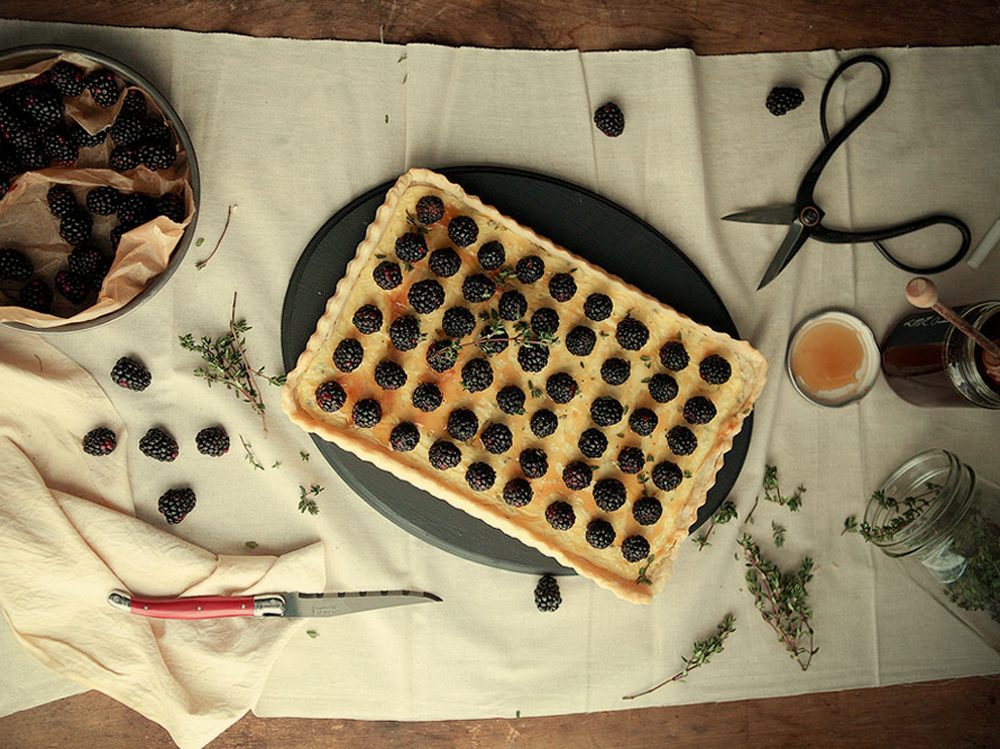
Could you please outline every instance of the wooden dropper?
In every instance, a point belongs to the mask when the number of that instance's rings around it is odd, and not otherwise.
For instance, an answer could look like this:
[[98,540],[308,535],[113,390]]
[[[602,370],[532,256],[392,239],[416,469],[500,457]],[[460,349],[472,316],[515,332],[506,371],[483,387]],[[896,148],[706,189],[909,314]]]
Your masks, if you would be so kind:
[[920,308],[931,308],[951,324],[981,347],[984,351],[983,362],[991,376],[995,378],[1000,377],[1000,346],[971,325],[950,308],[939,301],[938,294],[935,284],[927,278],[921,277],[915,277],[909,281],[906,287],[906,295],[909,302],[914,306]]

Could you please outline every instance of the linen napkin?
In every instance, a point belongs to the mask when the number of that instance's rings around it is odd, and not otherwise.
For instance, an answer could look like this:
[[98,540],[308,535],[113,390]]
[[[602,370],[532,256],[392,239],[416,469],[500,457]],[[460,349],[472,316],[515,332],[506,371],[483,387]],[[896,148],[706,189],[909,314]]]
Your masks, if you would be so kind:
[[[0,557],[0,605],[17,638],[37,660],[59,674],[111,696],[163,726],[182,749],[202,747],[235,722],[256,702],[274,660],[303,623],[278,620],[161,621],[134,616],[112,608],[105,599],[117,587],[145,596],[252,594],[289,589],[322,590],[325,584],[324,546],[318,543],[278,556],[218,556],[134,517],[126,463],[125,427],[105,393],[87,372],[37,336],[0,330]],[[116,431],[120,445],[112,454],[95,458],[82,450],[83,435],[97,425]]]

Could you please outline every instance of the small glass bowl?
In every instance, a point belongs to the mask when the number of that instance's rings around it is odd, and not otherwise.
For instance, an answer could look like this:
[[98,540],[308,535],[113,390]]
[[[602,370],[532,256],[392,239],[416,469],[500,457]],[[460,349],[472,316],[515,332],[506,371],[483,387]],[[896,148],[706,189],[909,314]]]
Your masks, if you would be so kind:
[[[878,378],[880,370],[880,351],[874,335],[866,323],[850,313],[834,309],[827,309],[816,313],[802,320],[793,331],[789,339],[786,354],[786,371],[797,392],[811,402],[824,407],[840,407],[859,400],[869,392]],[[793,367],[794,356],[799,346],[818,328],[830,324],[839,326],[855,333],[861,348],[861,360],[854,374],[852,382],[827,390],[811,390]]]

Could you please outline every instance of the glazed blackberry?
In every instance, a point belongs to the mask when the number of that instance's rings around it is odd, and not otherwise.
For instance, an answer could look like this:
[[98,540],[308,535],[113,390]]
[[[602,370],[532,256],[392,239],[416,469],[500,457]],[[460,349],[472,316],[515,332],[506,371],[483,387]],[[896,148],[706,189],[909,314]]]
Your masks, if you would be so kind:
[[48,72],[49,81],[63,98],[73,98],[82,94],[85,88],[83,73],[81,69],[66,61],[59,61]]
[[588,524],[585,536],[588,543],[593,547],[599,549],[607,548],[614,542],[616,535],[611,524],[604,520],[600,519],[595,519]]
[[458,447],[452,443],[445,441],[438,441],[433,444],[428,452],[428,459],[432,466],[438,470],[447,470],[458,465],[461,459],[461,453]]
[[421,340],[420,326],[418,320],[412,316],[398,317],[390,324],[389,333],[390,341],[397,350],[404,352],[414,349]]
[[111,371],[110,377],[113,382],[123,388],[138,392],[145,390],[151,384],[151,373],[144,365],[132,357],[122,356],[116,362]]
[[628,561],[634,563],[644,560],[649,556],[650,548],[649,542],[643,536],[630,536],[623,540],[621,548],[623,557]]
[[374,333],[381,329],[383,322],[383,315],[379,308],[371,304],[367,304],[358,308],[353,316],[352,321],[357,330],[361,333],[367,335]]
[[58,271],[54,279],[54,286],[56,291],[62,296],[72,303],[77,304],[83,301],[89,292],[90,288],[89,282],[87,278],[71,270],[66,269]]
[[151,218],[150,204],[147,197],[139,193],[119,194],[116,214],[120,224],[130,229],[143,224]]
[[667,440],[668,446],[675,455],[683,456],[692,454],[697,447],[697,439],[692,431],[686,427],[682,426],[675,426],[667,433]]
[[549,292],[553,299],[560,303],[568,302],[576,294],[577,286],[572,275],[568,273],[559,273],[553,275],[549,281]]
[[342,372],[350,372],[356,369],[361,363],[363,359],[364,351],[362,344],[355,339],[348,338],[341,341],[337,346],[332,357],[334,365]]
[[538,343],[527,342],[518,347],[517,360],[523,371],[528,373],[539,372],[547,365],[549,356],[548,346]]
[[432,383],[420,383],[414,390],[412,397],[412,405],[422,411],[428,413],[435,411],[441,404],[443,400],[443,396],[438,386]]
[[405,369],[399,364],[390,360],[382,360],[376,366],[374,372],[374,379],[377,385],[386,390],[396,390],[404,386],[407,380],[407,374]]
[[545,263],[538,255],[530,255],[521,258],[517,263],[515,267],[515,274],[520,282],[524,284],[531,284],[537,281],[543,276],[545,269]]
[[625,122],[624,116],[619,106],[613,102],[607,102],[595,110],[593,118],[596,128],[609,137],[618,137],[624,132]]
[[448,247],[433,250],[428,260],[428,266],[432,272],[441,277],[450,277],[458,273],[461,268],[461,259],[454,249]]
[[642,451],[636,447],[628,446],[621,449],[618,454],[617,459],[618,468],[624,473],[631,474],[636,474],[641,471],[645,463],[645,457]]
[[616,330],[616,339],[623,349],[634,351],[638,351],[646,344],[649,338],[649,332],[647,326],[640,321],[630,317],[626,317],[625,319],[618,323]]
[[408,452],[413,450],[419,442],[419,432],[416,426],[409,422],[401,422],[394,427],[390,434],[390,444],[393,450],[400,452]]
[[705,358],[699,365],[699,373],[702,379],[709,384],[718,385],[724,384],[730,379],[732,371],[731,366],[727,360],[720,355],[714,354]]
[[155,427],[148,430],[138,443],[139,450],[145,455],[161,462],[171,462],[177,458],[179,451],[177,442],[162,429]]
[[92,98],[98,105],[105,108],[113,106],[119,99],[121,89],[113,72],[105,69],[100,69],[87,76],[84,80],[84,85],[90,92]]
[[14,249],[0,249],[0,279],[6,280],[23,281],[30,277],[34,270],[33,265],[27,256],[18,250]]
[[56,184],[47,191],[47,201],[49,209],[53,216],[59,219],[66,217],[67,215],[78,208],[78,204],[72,191],[68,186],[61,184]]
[[552,401],[558,404],[564,404],[569,402],[575,396],[578,391],[578,384],[568,373],[562,372],[558,372],[549,377],[546,382],[545,389],[547,394]]
[[555,432],[558,426],[558,417],[551,411],[547,409],[540,409],[531,416],[529,423],[532,432],[538,439],[543,439],[549,436]]
[[480,392],[486,389],[492,385],[494,379],[493,368],[486,359],[478,358],[467,361],[461,368],[462,385],[468,392]]
[[531,479],[535,479],[543,477],[548,469],[548,462],[546,453],[540,449],[536,448],[527,448],[520,453],[519,458],[519,462],[521,469],[525,476]]
[[615,357],[607,360],[602,364],[601,371],[601,376],[604,382],[616,386],[620,385],[627,381],[630,375],[631,367],[630,363],[624,359]]
[[584,314],[591,320],[597,322],[607,319],[613,313],[613,303],[609,296],[601,293],[592,293],[586,299],[583,306]]
[[472,312],[464,307],[452,307],[444,312],[442,319],[442,329],[446,336],[456,339],[460,339],[472,333],[476,325],[476,319]]
[[142,164],[152,171],[156,171],[170,168],[175,163],[177,155],[176,149],[172,145],[168,145],[161,143],[153,143],[147,142],[142,144],[139,150],[139,154]]
[[467,247],[475,242],[478,237],[479,231],[477,224],[470,216],[464,215],[458,215],[451,220],[448,226],[448,235],[450,240],[458,247]]
[[496,474],[493,468],[487,464],[482,462],[471,463],[466,472],[465,478],[467,483],[472,490],[479,492],[488,490],[494,485],[496,478]]
[[120,173],[134,169],[142,163],[142,159],[140,155],[139,149],[134,146],[129,145],[127,146],[118,146],[113,149],[108,159],[109,166],[115,171]]
[[600,458],[604,453],[608,446],[608,441],[606,436],[598,429],[591,428],[584,431],[580,436],[578,443],[578,447],[581,453],[585,456],[592,459]]
[[427,255],[428,249],[423,235],[417,232],[408,232],[398,237],[395,243],[395,251],[399,260],[403,262],[413,264],[422,260]]
[[482,274],[475,274],[467,277],[463,282],[462,287],[463,298],[468,302],[473,304],[484,303],[490,300],[493,296],[496,290],[496,285],[494,281],[488,277]]
[[793,87],[774,87],[769,93],[766,100],[766,106],[769,112],[776,116],[781,116],[801,105],[804,100],[804,96],[800,89]]
[[662,514],[662,505],[660,501],[651,496],[643,496],[633,504],[633,516],[640,525],[647,526],[653,525],[658,521]]
[[45,282],[40,279],[33,279],[29,281],[19,290],[18,297],[20,305],[28,309],[38,312],[47,313],[51,308],[53,300],[53,293],[51,289]]
[[504,247],[500,242],[493,240],[482,245],[477,254],[477,258],[480,265],[484,270],[490,271],[499,269],[503,264],[506,258]]
[[413,283],[408,292],[408,300],[412,308],[420,315],[426,315],[435,311],[444,303],[445,295],[444,289],[438,281],[433,279],[427,279]]
[[595,502],[599,509],[605,512],[613,512],[623,506],[627,497],[627,493],[625,487],[619,480],[612,478],[605,478],[597,481],[594,486],[593,495]]
[[102,216],[108,216],[116,213],[119,199],[119,193],[115,188],[108,186],[102,186],[91,189],[87,194],[86,199],[87,209],[92,213]]
[[554,309],[548,308],[541,308],[532,313],[530,321],[530,327],[537,335],[549,335],[555,333],[559,325],[559,315]]
[[580,491],[588,487],[592,481],[593,469],[584,462],[577,461],[569,464],[564,468],[562,475],[563,481],[568,488],[573,491]]
[[609,396],[601,396],[593,401],[590,408],[591,419],[599,426],[608,427],[618,423],[624,417],[624,409],[620,402]]
[[707,424],[715,417],[717,410],[713,403],[707,398],[703,396],[695,396],[688,400],[684,407],[683,414],[685,420],[692,424]]
[[109,135],[113,142],[118,145],[129,145],[137,143],[142,137],[142,120],[138,117],[119,115],[109,129]]
[[472,439],[478,431],[479,423],[478,418],[474,412],[468,409],[457,409],[449,414],[447,422],[447,430],[449,435],[454,439],[458,441],[464,442]]
[[524,296],[520,292],[513,290],[508,290],[503,293],[500,298],[497,309],[501,318],[508,321],[515,321],[520,319],[527,313],[527,302]]
[[666,369],[673,371],[680,371],[687,367],[689,360],[689,356],[683,344],[679,341],[670,341],[662,346],[659,352],[660,361]]
[[523,507],[528,505],[531,501],[533,497],[533,491],[529,482],[524,479],[519,477],[515,477],[507,482],[503,490],[503,498],[506,503],[514,507]]
[[650,378],[648,384],[649,393],[653,399],[659,403],[667,403],[674,399],[678,393],[678,386],[674,378],[669,375],[662,373],[657,373]]
[[201,429],[196,436],[196,447],[201,454],[213,457],[220,457],[229,451],[230,443],[230,439],[225,429],[220,426],[214,426]]
[[443,373],[453,368],[457,360],[458,352],[458,348],[451,341],[444,340],[440,341],[436,341],[429,345],[426,354],[426,359],[429,367],[433,370],[439,373]]
[[561,501],[555,501],[546,508],[545,515],[546,520],[555,530],[564,531],[568,530],[575,524],[575,513],[572,507],[568,503]]
[[507,385],[500,389],[497,394],[496,399],[497,404],[501,411],[510,415],[520,415],[524,413],[525,395],[523,391],[518,387],[514,385]]
[[176,223],[182,223],[186,215],[186,206],[183,198],[180,194],[174,193],[165,193],[155,201],[152,212],[156,215],[165,217]]
[[415,211],[416,215],[416,219],[420,224],[429,225],[441,220],[444,214],[444,204],[440,197],[431,195],[427,195],[420,198],[417,203]]
[[658,488],[664,491],[669,491],[674,489],[679,486],[683,478],[683,474],[680,468],[672,462],[668,461],[664,461],[654,466],[651,474],[653,482]]
[[647,408],[642,407],[635,410],[629,417],[629,426],[632,431],[641,436],[650,436],[658,424],[658,418],[655,412]]
[[510,341],[507,331],[502,324],[495,322],[484,326],[477,339],[477,345],[483,353],[489,356],[493,356],[502,352],[508,347]]
[[346,400],[346,393],[342,387],[336,382],[331,380],[323,383],[316,388],[315,395],[315,400],[318,407],[325,412],[335,412],[342,408]]
[[352,419],[355,426],[363,428],[371,428],[377,425],[381,421],[382,415],[380,403],[373,399],[364,399],[357,402],[352,409]]
[[546,574],[541,577],[536,585],[534,592],[534,600],[537,609],[542,612],[553,612],[557,610],[561,604],[561,596],[557,579],[552,574]]
[[593,350],[596,343],[596,334],[590,328],[583,326],[576,326],[566,335],[565,344],[568,351],[575,356],[584,357],[589,355]]
[[481,440],[485,449],[492,454],[499,455],[508,451],[512,445],[512,432],[506,425],[498,423],[493,423],[486,427],[481,434]]
[[168,524],[176,524],[181,522],[194,508],[196,504],[196,494],[189,488],[182,489],[170,489],[158,499],[157,507],[159,512],[163,514]]
[[402,282],[402,273],[398,264],[384,259],[373,271],[373,278],[376,284],[383,290],[392,290],[399,286]]
[[115,433],[111,430],[105,427],[99,427],[92,430],[85,435],[82,442],[84,452],[90,455],[97,456],[104,456],[109,454],[114,451],[117,445],[117,441]]

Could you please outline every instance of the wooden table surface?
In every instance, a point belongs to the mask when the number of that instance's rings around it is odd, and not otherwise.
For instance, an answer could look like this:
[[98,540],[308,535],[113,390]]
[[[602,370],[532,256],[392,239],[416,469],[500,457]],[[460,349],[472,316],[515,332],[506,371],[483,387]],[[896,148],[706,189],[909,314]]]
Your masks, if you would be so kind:
[[[1000,44],[1000,3],[990,0],[844,0],[826,3],[814,0],[476,0],[450,4],[442,0],[186,0],[5,0],[0,9],[3,18],[230,32],[255,36],[433,43],[495,47],[597,50],[684,47],[703,55],[834,48]],[[740,749],[744,747],[1000,747],[1000,675],[786,698],[548,717],[417,723],[244,718],[209,745],[213,749],[260,747],[456,747],[460,749],[507,746],[559,749],[582,746],[651,749],[676,745]],[[89,692],[0,719],[0,749],[143,747],[149,749],[175,746],[162,728],[100,693]]]

